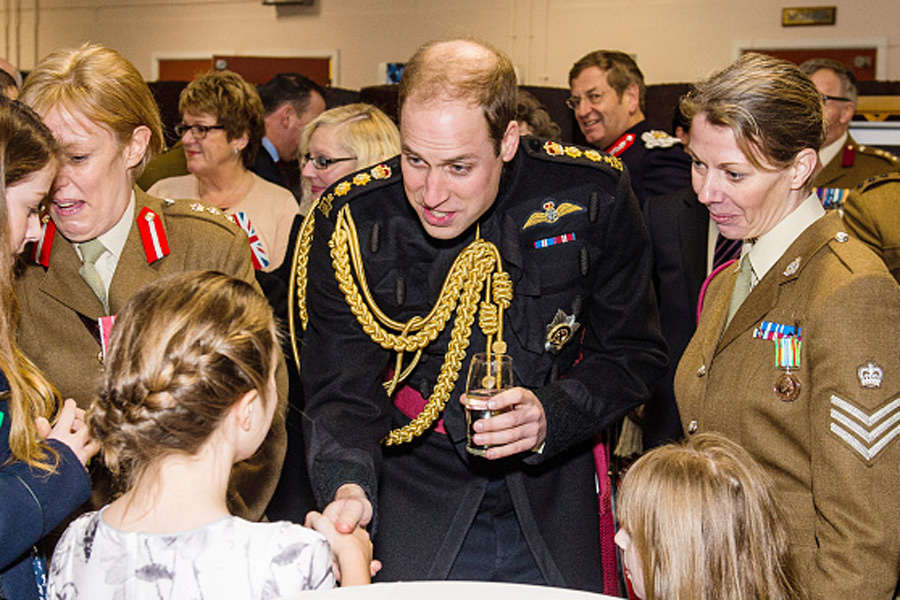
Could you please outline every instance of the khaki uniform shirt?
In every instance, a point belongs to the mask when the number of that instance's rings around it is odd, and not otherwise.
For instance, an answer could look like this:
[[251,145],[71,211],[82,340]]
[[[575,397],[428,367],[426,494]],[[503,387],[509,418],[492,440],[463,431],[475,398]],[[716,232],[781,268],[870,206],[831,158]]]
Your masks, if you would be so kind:
[[844,219],[847,226],[854,235],[864,242],[882,259],[897,281],[900,282],[900,174],[895,173],[875,178],[867,182],[857,191],[850,194],[844,206]]
[[[48,269],[38,264],[29,264],[17,282],[16,289],[21,309],[19,343],[23,352],[37,364],[65,398],[74,398],[80,408],[87,408],[98,390],[103,375],[99,341],[96,332],[97,319],[104,314],[101,302],[78,274],[82,263],[73,245],[58,230],[53,239]],[[110,314],[116,314],[140,287],[163,276],[193,270],[217,270],[248,282],[258,289],[250,259],[247,237],[229,217],[186,201],[166,202],[135,189],[135,216],[109,286]],[[277,483],[286,448],[284,414],[279,409],[267,437],[257,454],[235,466],[229,489],[229,507],[239,516],[255,520],[261,517]],[[160,216],[170,251],[168,255],[151,263],[147,261],[136,220],[144,205]],[[277,376],[280,400],[287,396],[287,378],[283,363]],[[107,502],[109,497],[95,497],[95,502]]]
[[[675,380],[675,392],[685,433],[716,431],[743,445],[774,479],[777,498],[789,528],[802,579],[814,599],[890,600],[897,581],[900,559],[900,494],[897,489],[900,467],[900,363],[896,340],[900,339],[900,289],[881,264],[865,246],[843,232],[838,214],[827,214],[804,230],[755,286],[723,332],[737,267],[724,270],[709,285],[698,327],[679,364]],[[775,393],[775,385],[786,371],[776,365],[774,342],[753,335],[763,321],[803,328],[799,365],[790,372],[800,387],[796,396]]]

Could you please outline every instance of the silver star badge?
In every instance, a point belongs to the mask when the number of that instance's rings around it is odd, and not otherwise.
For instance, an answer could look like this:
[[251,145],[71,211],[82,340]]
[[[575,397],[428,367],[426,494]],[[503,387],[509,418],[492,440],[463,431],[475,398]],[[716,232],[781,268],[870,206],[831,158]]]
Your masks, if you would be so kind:
[[559,352],[565,344],[569,342],[580,327],[580,323],[576,322],[574,315],[567,315],[563,310],[558,309],[551,323],[546,326],[546,331],[545,350],[555,354]]

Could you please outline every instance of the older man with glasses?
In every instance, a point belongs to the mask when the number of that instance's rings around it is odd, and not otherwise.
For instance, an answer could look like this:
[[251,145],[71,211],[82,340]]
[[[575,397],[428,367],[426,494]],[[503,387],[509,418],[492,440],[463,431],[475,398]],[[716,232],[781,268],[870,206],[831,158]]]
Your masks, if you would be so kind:
[[623,52],[612,50],[597,50],[586,55],[575,63],[569,73],[571,95],[566,101],[588,143],[623,160],[630,174],[632,187],[643,208],[649,198],[673,192],[690,186],[690,160],[681,147],[681,141],[665,132],[651,129],[644,116],[646,89],[642,73],[633,59]]
[[826,124],[826,139],[819,153],[820,164],[824,165],[814,178],[815,191],[827,209],[841,208],[850,191],[858,187],[871,177],[898,170],[900,163],[896,157],[883,150],[858,144],[849,133],[849,125],[857,107],[857,89],[855,76],[849,68],[836,60],[826,59],[812,59],[800,64],[801,70],[808,75],[822,95],[824,116]]

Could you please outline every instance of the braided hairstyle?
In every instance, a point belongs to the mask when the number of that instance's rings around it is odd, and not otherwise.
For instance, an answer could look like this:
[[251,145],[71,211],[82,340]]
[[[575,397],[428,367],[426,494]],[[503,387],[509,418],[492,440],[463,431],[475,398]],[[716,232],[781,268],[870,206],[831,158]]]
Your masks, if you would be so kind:
[[266,395],[279,350],[272,311],[266,299],[248,283],[217,272],[185,272],[153,282],[137,292],[119,314],[112,333],[102,389],[88,411],[87,420],[92,435],[100,442],[103,459],[113,474],[121,491],[129,490],[154,461],[171,453],[196,454],[225,416],[229,408],[247,392],[256,389],[265,403],[279,401]]

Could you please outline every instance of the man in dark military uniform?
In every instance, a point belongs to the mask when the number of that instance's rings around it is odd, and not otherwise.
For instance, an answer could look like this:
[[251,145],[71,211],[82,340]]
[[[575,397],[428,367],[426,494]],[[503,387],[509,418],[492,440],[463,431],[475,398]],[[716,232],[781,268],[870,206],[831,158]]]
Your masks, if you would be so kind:
[[629,171],[633,188],[642,206],[649,198],[674,192],[690,186],[690,173],[691,161],[682,149],[680,140],[663,131],[651,130],[644,117],[646,88],[642,73],[632,58],[623,52],[611,50],[597,50],[586,55],[577,61],[569,71],[569,81],[571,94],[566,103],[574,112],[577,123],[588,142],[592,145],[622,159]]
[[[308,318],[302,349],[302,374],[311,426],[307,439],[311,477],[319,502],[340,532],[373,522],[375,554],[383,563],[381,580],[466,579],[527,582],[601,591],[615,585],[615,569],[600,567],[615,555],[613,548],[600,549],[593,441],[605,427],[645,400],[666,362],[649,277],[649,245],[639,210],[620,160],[601,153],[529,137],[520,141],[515,115],[516,81],[511,61],[497,51],[468,40],[427,44],[407,63],[399,96],[403,151],[399,157],[351,175],[326,191],[311,214],[316,218],[310,247],[299,256],[309,275],[300,279],[301,319]],[[491,446],[483,459],[466,453],[467,425],[462,399],[471,355],[486,349],[513,357],[516,386],[491,397],[490,406],[498,415],[476,421],[474,443]],[[392,396],[385,392],[384,381],[405,372]]]
[[884,150],[859,144],[849,134],[849,125],[856,110],[857,98],[856,79],[851,70],[838,61],[829,59],[811,59],[801,64],[800,68],[809,76],[823,97],[823,109],[826,125],[826,138],[819,152],[820,161],[823,166],[814,179],[815,192],[826,208],[840,208],[846,199],[848,193],[871,177],[898,170],[900,163],[897,158]]

